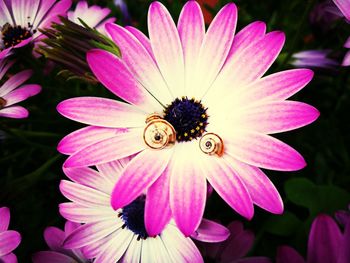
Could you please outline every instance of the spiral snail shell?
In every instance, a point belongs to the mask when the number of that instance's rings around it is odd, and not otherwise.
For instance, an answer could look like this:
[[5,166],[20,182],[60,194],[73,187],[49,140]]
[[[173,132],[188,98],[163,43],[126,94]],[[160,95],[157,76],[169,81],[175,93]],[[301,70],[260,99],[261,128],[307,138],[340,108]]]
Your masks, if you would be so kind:
[[1,97],[0,98],[0,109],[4,108],[6,105],[7,101]]
[[176,140],[176,132],[174,128],[170,123],[163,119],[157,114],[151,114],[146,120],[146,126],[144,130],[143,138],[147,146],[153,149],[162,149],[166,147],[174,144]]
[[223,141],[217,134],[211,133],[205,133],[201,138],[199,142],[200,149],[206,154],[211,155],[217,155],[220,157],[223,155],[224,151],[224,145]]

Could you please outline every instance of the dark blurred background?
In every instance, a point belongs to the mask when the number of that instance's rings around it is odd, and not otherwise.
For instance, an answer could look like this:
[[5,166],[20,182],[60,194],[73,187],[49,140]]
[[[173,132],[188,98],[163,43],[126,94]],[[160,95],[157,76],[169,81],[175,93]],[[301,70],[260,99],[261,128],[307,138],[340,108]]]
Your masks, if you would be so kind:
[[[256,240],[251,255],[275,256],[277,246],[284,244],[291,245],[305,255],[308,232],[312,221],[320,212],[333,215],[335,211],[346,208],[350,200],[350,104],[349,68],[338,66],[330,68],[319,68],[316,64],[314,80],[307,87],[292,98],[312,105],[320,109],[321,115],[318,121],[304,128],[276,136],[298,150],[306,159],[308,166],[302,171],[290,173],[265,171],[281,192],[285,205],[285,213],[280,216],[272,215],[256,207],[255,218],[249,222],[240,217],[214,193],[206,207],[206,217],[227,224],[233,220],[241,220],[245,226],[255,232]],[[59,115],[56,111],[56,105],[61,101],[68,98],[87,95],[91,96],[114,97],[100,85],[91,85],[78,81],[66,81],[57,74],[59,68],[50,69],[45,59],[34,60],[23,58],[12,70],[14,74],[22,69],[33,68],[35,73],[30,82],[42,85],[43,89],[41,94],[22,103],[30,109],[31,114],[29,118],[22,120],[0,119],[0,206],[8,206],[11,211],[11,228],[21,232],[23,239],[21,244],[15,252],[19,258],[19,262],[29,262],[31,253],[47,248],[43,238],[43,230],[48,226],[63,227],[64,221],[58,213],[58,204],[64,200],[59,191],[58,187],[60,180],[64,178],[61,167],[65,157],[56,152],[56,146],[62,137],[82,126]],[[269,73],[292,68],[292,55],[302,50],[329,49],[331,58],[340,63],[346,51],[343,45],[350,33],[350,25],[341,18],[333,20],[322,15],[315,17],[316,6],[323,1],[307,0],[279,1],[271,0],[259,1],[253,0],[235,0],[239,10],[238,30],[251,22],[258,20],[266,22],[269,30],[281,30],[286,33],[287,39],[285,47]],[[130,23],[147,33],[147,12],[150,1],[132,0],[126,1],[131,19],[125,19],[120,9],[110,0],[97,0],[88,2],[111,8],[113,16],[117,16],[117,23],[121,24]],[[206,19],[210,21],[211,15],[216,13],[227,1],[201,1],[208,3],[203,5],[208,11]],[[169,1],[162,1],[168,8],[176,21],[182,7],[186,1]]]

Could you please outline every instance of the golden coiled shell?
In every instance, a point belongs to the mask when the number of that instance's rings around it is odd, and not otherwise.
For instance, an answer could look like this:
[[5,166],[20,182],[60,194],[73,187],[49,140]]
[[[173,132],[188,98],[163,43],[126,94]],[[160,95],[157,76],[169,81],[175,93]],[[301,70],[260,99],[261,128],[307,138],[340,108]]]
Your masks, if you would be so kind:
[[166,147],[174,144],[176,140],[176,132],[174,128],[170,123],[163,119],[157,114],[151,114],[146,120],[146,126],[144,130],[143,138],[146,145],[153,149],[162,149]]
[[223,155],[224,151],[224,144],[222,139],[217,134],[213,133],[205,133],[201,138],[199,142],[200,149],[206,154],[211,155],[217,155],[220,157]]

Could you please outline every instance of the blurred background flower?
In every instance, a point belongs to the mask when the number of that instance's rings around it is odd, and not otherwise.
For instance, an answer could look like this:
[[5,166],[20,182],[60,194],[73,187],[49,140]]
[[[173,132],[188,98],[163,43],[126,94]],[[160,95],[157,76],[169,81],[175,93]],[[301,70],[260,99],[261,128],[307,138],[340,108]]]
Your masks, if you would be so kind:
[[64,231],[56,227],[47,227],[44,232],[44,238],[47,245],[50,249],[49,251],[44,251],[36,252],[32,257],[33,263],[46,263],[50,262],[65,263],[71,262],[78,263],[86,263],[90,262],[83,254],[80,249],[66,249],[63,247],[64,241],[68,235],[78,228],[80,224],[67,221],[65,224]]
[[327,215],[318,215],[312,223],[309,235],[306,260],[293,248],[286,246],[279,247],[276,258],[276,263],[345,263],[350,262],[350,253],[349,249],[350,245],[350,224],[346,223],[343,233],[333,218]]
[[307,50],[305,51],[301,51],[294,54],[293,53],[291,64],[292,65],[298,68],[325,69],[333,69],[333,70],[339,67],[340,63],[334,59],[330,58],[329,55],[331,52],[331,50]]

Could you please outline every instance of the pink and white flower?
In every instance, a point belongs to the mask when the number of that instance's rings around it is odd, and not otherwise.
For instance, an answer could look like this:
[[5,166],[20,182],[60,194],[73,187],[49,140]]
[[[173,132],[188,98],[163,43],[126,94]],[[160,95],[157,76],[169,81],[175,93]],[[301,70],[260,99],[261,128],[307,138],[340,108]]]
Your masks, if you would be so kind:
[[284,33],[277,31],[267,33],[264,22],[254,22],[243,29],[235,36],[237,9],[233,3],[226,4],[217,15],[206,32],[202,13],[197,1],[188,1],[181,12],[177,27],[167,9],[159,2],[152,3],[149,10],[148,21],[150,39],[133,27],[124,28],[114,24],[106,24],[106,30],[122,51],[122,59],[102,50],[92,50],[87,57],[90,67],[98,79],[113,93],[127,102],[93,97],[85,97],[69,99],[59,104],[57,109],[65,117],[90,125],[63,138],[58,148],[60,152],[71,155],[63,165],[68,168],[98,165],[136,154],[135,158],[125,167],[113,191],[112,206],[116,210],[126,206],[147,190],[145,218],[146,230],[153,235],[160,233],[172,214],[177,225],[186,236],[190,236],[198,227],[204,212],[207,188],[207,180],[224,200],[240,214],[249,219],[253,216],[255,204],[272,213],[280,214],[283,210],[283,203],[277,190],[260,168],[282,171],[296,171],[306,166],[305,160],[296,150],[269,135],[299,128],[316,120],[320,113],[315,108],[304,103],[286,100],[310,82],[314,73],[307,69],[289,70],[263,77],[280,52],[285,40]]
[[[115,211],[112,207],[110,202],[114,183],[119,180],[122,171],[129,161],[124,159],[119,161],[98,165],[96,170],[88,168],[72,168],[64,169],[65,173],[73,182],[66,180],[61,180],[60,189],[62,194],[72,202],[63,203],[59,206],[61,215],[70,221],[83,224],[65,238],[64,247],[68,249],[82,248],[84,255],[89,258],[95,258],[94,262],[126,262],[130,263],[137,262],[203,262],[201,255],[192,240],[183,236],[174,223],[168,220],[167,211],[160,211],[152,216],[153,218],[161,216],[167,218],[165,229],[161,233],[153,235],[147,233],[144,222],[145,204],[144,195],[124,207]],[[207,242],[219,242],[225,240],[229,235],[228,229],[216,223],[203,219],[199,229],[191,236],[196,239]]]
[[52,22],[58,22],[58,15],[66,16],[67,11],[71,5],[71,0],[11,0],[13,1],[0,0],[0,28],[1,32],[0,43],[0,59],[5,57],[10,54],[13,49],[19,48],[31,43],[37,42],[43,35],[37,30],[40,28],[46,28],[50,26]]
[[0,209],[0,262],[9,263],[16,263],[17,261],[17,257],[12,253],[17,247],[20,244],[21,240],[21,235],[16,231],[8,230],[9,225],[10,221],[10,212],[8,208],[7,207],[3,207],[1,208]]
[[[32,96],[37,95],[41,90],[41,86],[34,84],[29,84],[23,85],[32,75],[32,70],[24,70],[8,78],[8,80],[4,82],[0,88],[0,117],[15,118],[25,118],[29,116],[28,110],[20,106],[14,105],[19,102],[23,101]],[[0,80],[2,80],[4,76],[7,72],[14,62],[10,61],[2,60],[0,63]]]
[[106,19],[106,17],[110,14],[111,10],[108,8],[101,8],[100,6],[94,5],[93,5],[89,7],[87,2],[85,1],[79,1],[74,11],[69,11],[68,14],[68,19],[72,21],[77,24],[82,25],[79,19],[83,20],[89,27],[97,29],[97,30],[103,34],[106,34],[105,29],[105,24],[108,23],[112,23],[117,19],[113,18],[110,18]]
[[72,250],[63,248],[63,244],[66,237],[81,225],[79,224],[67,221],[65,225],[64,231],[56,227],[47,227],[44,232],[44,238],[46,242],[50,249],[50,251],[42,251],[38,252],[33,255],[32,259],[34,263],[46,263],[50,262],[65,263],[86,263],[90,262],[83,254],[80,249],[74,249]]

